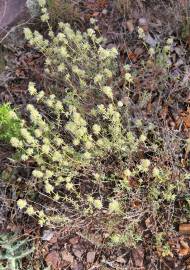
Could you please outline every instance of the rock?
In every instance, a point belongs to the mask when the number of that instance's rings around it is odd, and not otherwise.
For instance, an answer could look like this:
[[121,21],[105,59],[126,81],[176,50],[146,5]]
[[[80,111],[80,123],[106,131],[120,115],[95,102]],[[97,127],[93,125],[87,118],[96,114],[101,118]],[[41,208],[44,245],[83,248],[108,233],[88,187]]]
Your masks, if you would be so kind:
[[16,25],[17,23],[25,18],[27,11],[26,5],[26,0],[0,0],[0,34],[6,34],[7,29],[12,26]]
[[[0,0],[0,43],[11,49],[15,50],[16,47],[22,47],[25,41],[22,32],[23,24],[26,22],[30,20],[31,16],[27,8],[26,4],[26,0]],[[18,26],[22,24],[22,28]]]
[[155,35],[154,37],[150,35],[151,34],[147,32],[144,39],[146,43],[152,47],[155,47],[159,42],[158,37]]
[[42,240],[46,241],[50,241],[54,235],[54,232],[50,230],[44,230],[42,237]]

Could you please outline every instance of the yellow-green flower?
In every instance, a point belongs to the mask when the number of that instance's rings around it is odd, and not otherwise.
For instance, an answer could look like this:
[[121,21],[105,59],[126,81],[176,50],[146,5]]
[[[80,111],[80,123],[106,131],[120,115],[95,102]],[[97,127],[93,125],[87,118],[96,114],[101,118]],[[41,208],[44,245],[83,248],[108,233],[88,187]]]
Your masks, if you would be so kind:
[[156,167],[155,166],[153,170],[152,174],[153,172],[153,177],[158,177],[160,173],[160,170]]
[[17,206],[21,209],[25,208],[27,204],[27,201],[24,199],[19,199],[17,202]]
[[26,213],[30,216],[34,215],[35,213],[34,208],[31,206],[30,206],[26,209]]
[[113,95],[111,87],[107,86],[104,86],[102,89],[102,90],[106,96],[107,95],[110,99],[113,99]]
[[125,74],[125,80],[130,83],[134,82],[133,81],[132,75],[128,72],[126,73]]
[[112,200],[109,204],[109,211],[112,213],[119,213],[121,210],[121,206],[118,200]]
[[95,135],[98,135],[100,133],[101,129],[101,128],[98,124],[94,124],[92,128]]
[[93,202],[95,208],[96,208],[100,210],[103,206],[101,200],[97,199],[96,198]]

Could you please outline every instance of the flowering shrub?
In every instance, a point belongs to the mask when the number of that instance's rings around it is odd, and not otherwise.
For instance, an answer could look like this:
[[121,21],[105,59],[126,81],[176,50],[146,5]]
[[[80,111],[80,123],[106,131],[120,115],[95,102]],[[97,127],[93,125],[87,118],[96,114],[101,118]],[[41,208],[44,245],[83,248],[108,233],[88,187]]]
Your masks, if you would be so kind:
[[[130,114],[128,88],[135,82],[129,67],[125,66],[124,82],[122,90],[127,96],[128,103],[118,99],[116,94],[118,69],[117,59],[118,53],[116,49],[105,49],[102,44],[103,38],[97,36],[93,29],[89,29],[84,33],[72,30],[69,24],[59,23],[59,30],[55,35],[48,21],[49,17],[45,5],[45,1],[39,0],[42,13],[41,19],[49,24],[49,38],[45,38],[36,31],[32,32],[29,28],[24,30],[27,41],[46,56],[45,71],[54,81],[49,87],[51,94],[44,90],[38,89],[33,81],[29,83],[28,91],[34,98],[34,104],[28,104],[27,109],[30,119],[30,124],[23,121],[20,130],[21,138],[15,135],[10,139],[11,145],[20,151],[20,162],[33,161],[33,166],[31,170],[31,189],[45,195],[49,200],[44,207],[40,204],[36,205],[28,191],[26,197],[17,201],[17,206],[30,216],[37,216],[40,225],[62,222],[72,223],[72,216],[83,219],[91,217],[99,219],[112,244],[116,245],[125,244],[132,246],[143,239],[141,224],[148,217],[158,215],[155,222],[166,224],[164,213],[159,214],[164,204],[167,211],[174,204],[177,197],[184,189],[185,174],[178,170],[174,173],[172,169],[164,160],[164,142],[159,131],[152,123],[133,118]],[[93,107],[86,109],[89,95],[95,99]],[[64,87],[64,94],[59,90]],[[152,49],[151,55],[155,54]],[[57,89],[52,93],[58,84]]]

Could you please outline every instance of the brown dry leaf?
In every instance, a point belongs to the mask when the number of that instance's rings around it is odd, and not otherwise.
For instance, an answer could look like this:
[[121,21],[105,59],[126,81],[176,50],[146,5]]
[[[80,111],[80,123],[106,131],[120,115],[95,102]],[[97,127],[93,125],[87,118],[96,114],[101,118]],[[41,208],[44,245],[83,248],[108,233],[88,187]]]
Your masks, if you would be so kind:
[[81,245],[74,245],[72,250],[74,254],[77,258],[81,259],[81,258],[84,253],[84,251]]
[[185,256],[189,254],[190,253],[190,249],[188,243],[183,240],[181,240],[180,243],[181,246],[179,250],[179,255],[181,256]]
[[96,17],[101,13],[99,12],[94,12],[92,15],[92,17]]
[[132,20],[128,20],[126,23],[127,28],[130,33],[132,33],[134,31],[134,27],[133,22]]
[[126,262],[126,260],[121,256],[120,256],[116,258],[116,262],[123,264],[127,263]]
[[190,108],[188,108],[187,111],[181,114],[181,117],[183,121],[185,128],[190,128]]
[[189,249],[189,247],[188,243],[183,240],[181,240],[180,243],[182,247],[182,248]]
[[62,259],[67,262],[72,263],[73,263],[74,259],[74,256],[70,253],[68,251],[64,250],[61,255],[62,255]]
[[180,224],[179,227],[179,233],[184,234],[190,234],[190,224]]
[[57,270],[61,269],[60,264],[61,266],[61,259],[58,252],[54,251],[50,252],[46,257],[45,260],[48,266],[51,266],[53,270]]
[[101,246],[103,242],[103,238],[102,235],[97,233],[98,234],[92,233],[91,232],[88,236],[89,241],[95,245],[96,246]]
[[132,207],[137,209],[141,207],[141,201],[139,200],[134,200],[132,204]]
[[87,8],[91,10],[97,10],[106,8],[108,4],[108,1],[106,0],[98,0],[94,1],[87,1],[86,4]]
[[54,233],[49,241],[48,239],[48,242],[52,244],[58,243],[57,242],[60,236],[60,232],[58,232],[54,231]]
[[72,245],[74,245],[78,244],[80,238],[77,236],[69,239],[69,243]]
[[95,259],[96,253],[95,251],[91,251],[87,253],[87,262],[89,263],[93,263]]
[[143,52],[144,54],[144,49],[141,47],[137,47],[134,52],[138,59],[141,55],[142,57]]
[[164,105],[161,112],[160,113],[160,117],[165,120],[168,114],[168,106],[166,105]]
[[184,157],[186,161],[187,160],[190,152],[190,135],[186,142],[185,155]]
[[129,60],[133,61],[131,62],[136,62],[138,58],[136,54],[134,52],[130,51],[129,50],[128,55]]
[[133,249],[132,252],[132,256],[134,263],[136,267],[143,267],[144,259],[144,249],[141,247],[137,248],[139,249]]
[[153,217],[151,217],[153,216],[149,217],[145,220],[145,224],[148,229],[149,229],[154,226],[154,224],[155,222]]
[[74,262],[71,268],[73,270],[84,270],[85,269],[83,263],[81,262],[74,261]]

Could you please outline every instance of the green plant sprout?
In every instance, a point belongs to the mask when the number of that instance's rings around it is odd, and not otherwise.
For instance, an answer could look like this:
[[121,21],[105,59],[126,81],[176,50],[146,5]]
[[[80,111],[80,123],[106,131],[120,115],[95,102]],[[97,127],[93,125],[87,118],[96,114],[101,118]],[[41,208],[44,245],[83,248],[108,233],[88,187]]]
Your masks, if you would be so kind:
[[9,103],[5,103],[0,105],[0,140],[7,142],[9,142],[13,135],[14,136],[20,136],[20,125],[21,121],[15,112],[11,107]]

